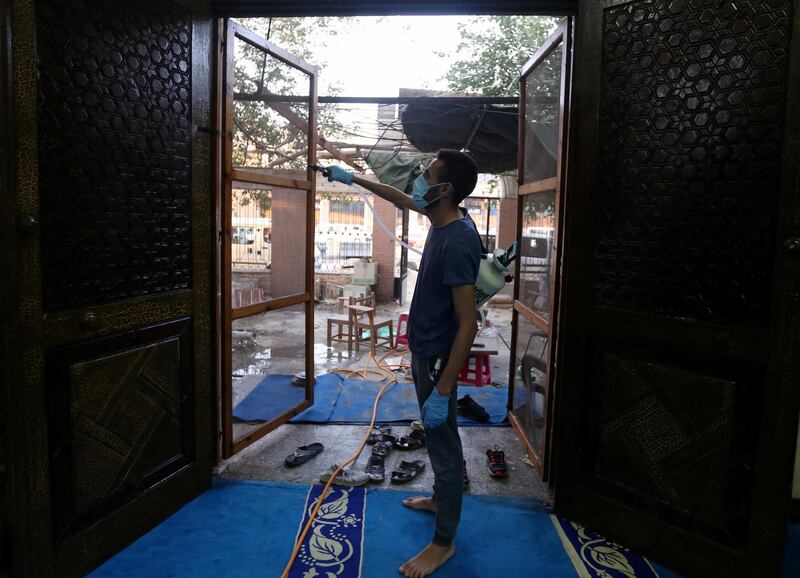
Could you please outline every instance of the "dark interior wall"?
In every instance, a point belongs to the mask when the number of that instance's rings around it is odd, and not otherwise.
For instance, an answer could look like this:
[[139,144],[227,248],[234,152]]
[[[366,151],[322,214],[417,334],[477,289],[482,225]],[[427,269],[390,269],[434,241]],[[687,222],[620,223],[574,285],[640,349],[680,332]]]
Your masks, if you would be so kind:
[[12,151],[10,133],[12,118],[10,64],[10,12],[8,3],[4,2],[0,7],[0,269],[3,279],[0,283],[0,577],[4,578],[10,574],[11,537],[9,530],[9,522],[12,499],[11,473],[12,461],[11,429],[8,415],[10,386],[12,373],[11,358],[12,337],[16,314],[12,306],[11,294],[15,283],[12,264],[14,260],[14,213],[12,209],[13,184],[10,169]]
[[10,515],[14,576],[82,575],[209,486],[214,459],[212,358],[211,351],[211,281],[214,29],[207,3],[201,0],[127,2],[67,0],[17,1],[13,3],[13,45],[15,182],[3,222],[19,214],[23,223],[38,223],[17,236],[12,268],[19,280],[9,302],[20,315],[19,327],[4,332],[17,379],[1,371],[15,434],[13,476],[16,495]]

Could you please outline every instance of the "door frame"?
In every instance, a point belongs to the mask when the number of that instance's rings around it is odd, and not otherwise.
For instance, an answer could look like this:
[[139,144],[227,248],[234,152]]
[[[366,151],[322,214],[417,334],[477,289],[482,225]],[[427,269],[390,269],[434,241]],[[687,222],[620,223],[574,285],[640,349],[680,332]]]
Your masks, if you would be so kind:
[[[553,459],[549,450],[552,439],[552,418],[556,385],[556,366],[560,317],[560,292],[562,272],[561,263],[564,215],[566,211],[566,175],[570,105],[572,56],[573,52],[573,17],[567,17],[542,44],[520,70],[519,136],[518,141],[518,180],[516,238],[520,256],[516,262],[513,298],[512,329],[509,375],[508,418],[518,437],[526,448],[529,459],[545,481],[549,480]],[[525,158],[525,99],[527,78],[546,58],[558,49],[562,51],[559,98],[559,113],[556,168],[555,176],[524,184]],[[549,322],[520,301],[520,278],[522,267],[522,235],[525,197],[550,190],[556,190],[554,222],[555,232],[552,241],[552,273],[549,280]],[[514,413],[514,399],[518,329],[520,315],[547,335],[546,384],[547,392],[544,422],[545,439],[541,457],[527,437],[520,418]]]
[[[220,61],[218,68],[220,81],[217,86],[220,108],[217,118],[219,129],[219,149],[220,188],[217,197],[217,253],[215,261],[218,278],[215,307],[221,333],[217,338],[220,364],[219,383],[221,457],[229,458],[275,429],[312,405],[314,401],[314,254],[316,178],[315,171],[308,167],[305,181],[293,181],[280,177],[273,177],[248,170],[244,167],[234,168],[232,159],[234,83],[234,38],[243,41],[309,76],[309,113],[307,130],[308,146],[308,165],[316,165],[317,133],[317,68],[296,57],[277,45],[259,36],[232,19],[222,19],[220,23]],[[234,181],[267,184],[304,190],[306,195],[305,291],[234,309],[231,295],[232,231],[232,191]],[[305,349],[306,399],[282,414],[270,419],[240,438],[235,438],[233,431],[233,391],[231,357],[232,343],[232,326],[233,320],[301,304],[305,305]]]

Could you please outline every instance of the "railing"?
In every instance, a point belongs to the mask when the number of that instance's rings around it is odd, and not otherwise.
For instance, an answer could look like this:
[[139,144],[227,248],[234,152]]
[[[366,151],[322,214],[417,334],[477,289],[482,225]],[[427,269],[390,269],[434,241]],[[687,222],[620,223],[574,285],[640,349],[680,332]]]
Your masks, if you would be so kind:
[[[315,271],[321,273],[350,273],[354,263],[372,256],[372,215],[359,194],[319,192],[316,197],[315,210],[315,231],[314,264]],[[271,271],[272,249],[272,225],[271,192],[261,189],[235,189],[234,194],[234,215],[232,219],[232,263],[234,271],[243,273]]]

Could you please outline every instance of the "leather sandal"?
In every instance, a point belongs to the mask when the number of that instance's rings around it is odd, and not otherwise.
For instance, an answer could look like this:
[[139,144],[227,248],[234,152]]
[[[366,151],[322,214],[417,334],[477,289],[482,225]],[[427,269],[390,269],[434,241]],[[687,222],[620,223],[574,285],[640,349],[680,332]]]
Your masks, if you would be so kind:
[[425,468],[425,463],[421,460],[409,461],[401,461],[397,468],[391,474],[391,482],[396,484],[407,483],[416,478]]
[[383,482],[385,478],[385,468],[384,457],[377,455],[371,455],[365,467],[365,472],[369,477],[371,482]]
[[288,467],[296,467],[305,463],[319,454],[324,450],[323,444],[315,442],[311,444],[298,447],[294,452],[285,458],[285,465]]
[[389,442],[380,442],[375,444],[372,448],[372,455],[377,456],[383,458],[390,453],[393,445]]
[[425,446],[425,435],[423,431],[413,430],[407,436],[403,436],[396,440],[393,445],[397,448],[403,450],[412,450],[419,449]]
[[390,425],[383,424],[381,425],[376,425],[372,430],[367,440],[367,444],[372,445],[380,442],[387,441],[386,439],[389,434],[391,434],[392,429]]

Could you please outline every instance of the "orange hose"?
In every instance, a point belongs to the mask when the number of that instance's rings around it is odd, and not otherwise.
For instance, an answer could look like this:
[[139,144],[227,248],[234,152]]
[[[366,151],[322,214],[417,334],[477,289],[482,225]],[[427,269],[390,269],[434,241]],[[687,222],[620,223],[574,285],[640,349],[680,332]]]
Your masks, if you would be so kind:
[[[373,429],[377,414],[378,403],[388,387],[398,381],[388,364],[381,365],[387,356],[394,353],[403,353],[391,348],[379,360],[370,351],[364,370],[354,370],[336,369],[330,373],[344,373],[348,375],[355,375],[367,380],[366,374],[380,374],[381,382],[386,381],[376,396],[373,407],[370,425],[356,452],[346,461],[337,467],[324,487],[315,507],[311,514],[308,522],[299,536],[282,574],[280,578],[286,578],[315,519],[335,479],[345,466],[357,461],[361,454]],[[368,369],[371,360],[374,360],[379,371]]]

